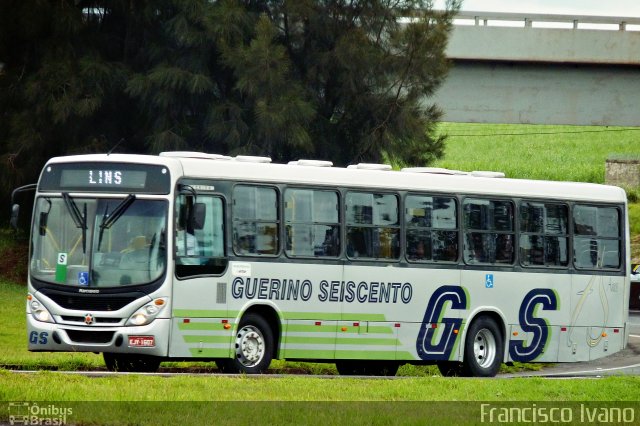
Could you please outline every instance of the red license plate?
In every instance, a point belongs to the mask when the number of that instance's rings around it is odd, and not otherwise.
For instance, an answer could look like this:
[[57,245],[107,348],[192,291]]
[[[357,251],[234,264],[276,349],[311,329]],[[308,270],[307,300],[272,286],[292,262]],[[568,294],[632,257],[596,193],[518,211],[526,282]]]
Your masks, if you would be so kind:
[[128,339],[130,348],[131,347],[154,347],[155,345],[155,337],[153,336],[129,336]]

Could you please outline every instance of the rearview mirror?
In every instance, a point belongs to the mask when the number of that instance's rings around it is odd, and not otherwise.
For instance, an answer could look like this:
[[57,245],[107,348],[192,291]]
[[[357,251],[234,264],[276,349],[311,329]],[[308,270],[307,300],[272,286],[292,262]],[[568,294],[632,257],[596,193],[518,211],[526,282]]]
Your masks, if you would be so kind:
[[10,225],[13,229],[17,231],[18,227],[18,222],[20,206],[17,204],[13,204],[11,214],[10,221]]

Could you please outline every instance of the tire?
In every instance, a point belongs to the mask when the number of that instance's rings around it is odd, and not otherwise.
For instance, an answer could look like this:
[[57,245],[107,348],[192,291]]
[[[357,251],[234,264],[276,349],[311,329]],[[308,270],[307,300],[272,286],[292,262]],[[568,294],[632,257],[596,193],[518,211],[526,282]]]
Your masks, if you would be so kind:
[[375,376],[395,376],[399,368],[399,363],[392,361],[345,360],[336,362],[336,367],[340,375],[352,375]]
[[473,321],[467,332],[464,349],[464,358],[462,372],[464,376],[477,377],[494,377],[497,373],[503,361],[504,348],[503,337],[500,329],[495,320],[487,316],[482,316]]
[[157,357],[146,355],[112,354],[114,353],[103,353],[103,357],[106,366],[109,371],[120,372],[155,372],[158,370],[161,360]]
[[442,376],[447,377],[458,377],[463,376],[464,373],[463,368],[463,364],[459,362],[455,361],[439,361],[436,365]]
[[265,373],[271,362],[275,346],[272,329],[264,318],[258,314],[253,313],[249,313],[242,318],[238,327],[235,342],[235,358],[231,359],[225,359],[216,361],[219,369],[225,373],[235,373],[256,374]]

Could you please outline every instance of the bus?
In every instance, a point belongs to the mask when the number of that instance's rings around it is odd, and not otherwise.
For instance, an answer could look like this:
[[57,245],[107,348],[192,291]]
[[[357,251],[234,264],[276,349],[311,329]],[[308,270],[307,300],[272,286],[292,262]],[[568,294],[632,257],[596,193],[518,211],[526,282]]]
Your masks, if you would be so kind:
[[338,168],[328,161],[304,160],[274,165],[268,157],[230,156],[184,151],[147,155],[103,154],[57,157],[46,162],[36,187],[31,230],[27,304],[27,334],[29,351],[101,352],[109,371],[156,371],[162,361],[213,360],[222,372],[264,373],[273,359],[335,363],[340,375],[394,375],[402,364],[436,364],[443,375],[494,377],[503,363],[588,361],[624,350],[629,336],[629,226],[625,192],[620,188],[596,184],[509,179],[496,172],[462,172],[431,168],[392,169],[387,165],[364,163]]

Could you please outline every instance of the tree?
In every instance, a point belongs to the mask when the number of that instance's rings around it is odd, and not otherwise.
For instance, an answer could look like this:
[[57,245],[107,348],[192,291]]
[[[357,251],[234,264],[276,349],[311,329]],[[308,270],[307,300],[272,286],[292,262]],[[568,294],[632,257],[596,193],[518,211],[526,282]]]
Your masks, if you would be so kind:
[[51,2],[36,0],[6,0],[0,4],[0,170],[4,190],[35,180],[45,160],[52,156],[86,152],[106,152],[117,144],[117,152],[157,153],[163,150],[187,149],[222,153],[268,155],[279,161],[301,158],[328,159],[339,165],[362,161],[379,162],[385,154],[408,164],[423,165],[442,155],[443,138],[434,136],[434,127],[441,113],[429,100],[447,74],[446,42],[459,1],[450,0],[445,11],[434,11],[430,1],[374,0],[243,0],[66,0]]

